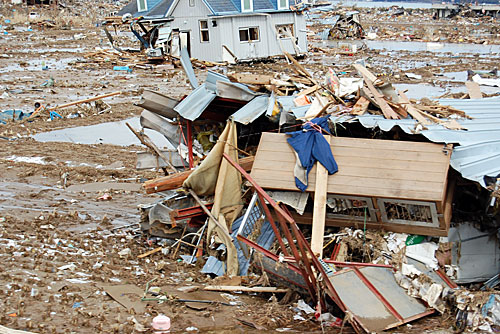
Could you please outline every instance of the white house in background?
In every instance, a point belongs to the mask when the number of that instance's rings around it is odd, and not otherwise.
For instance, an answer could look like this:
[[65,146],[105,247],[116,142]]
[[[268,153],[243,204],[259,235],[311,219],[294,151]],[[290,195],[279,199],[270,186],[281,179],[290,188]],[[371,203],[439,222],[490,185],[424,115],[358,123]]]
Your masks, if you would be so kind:
[[158,32],[154,46],[163,45],[166,54],[178,55],[179,48],[187,48],[190,56],[201,60],[216,61],[250,60],[266,58],[283,54],[283,51],[296,55],[304,54],[307,50],[306,27],[306,20],[304,14],[291,10],[291,0],[133,0],[117,14],[122,15],[129,13],[135,18],[144,17],[138,21],[158,26]]

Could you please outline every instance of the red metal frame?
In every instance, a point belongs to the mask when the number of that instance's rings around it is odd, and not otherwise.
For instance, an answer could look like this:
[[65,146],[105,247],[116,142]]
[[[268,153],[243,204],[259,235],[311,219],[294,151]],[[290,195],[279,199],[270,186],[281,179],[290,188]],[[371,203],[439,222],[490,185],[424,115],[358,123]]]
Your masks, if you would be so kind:
[[[281,251],[285,254],[286,248],[270,211],[266,204],[266,201],[274,210],[280,227],[288,242],[288,246],[293,254],[294,264],[288,263],[286,264],[301,274],[307,285],[307,289],[314,302],[324,306],[324,298],[321,298],[322,289],[318,284],[323,284],[324,290],[343,312],[349,311],[338,295],[330,279],[327,275],[320,262],[311,249],[309,244],[293,219],[287,208],[279,206],[253,179],[245,170],[231,159],[225,152],[222,156],[247,179],[251,183],[258,195],[262,206],[272,226],[280,245]],[[404,319],[397,311],[362,273],[357,267],[370,266],[388,268],[392,269],[392,267],[387,265],[383,265],[327,260],[324,262],[337,264],[341,266],[353,267],[345,270],[354,271],[363,283],[368,287],[399,322],[391,326],[402,324],[419,318],[434,312],[433,310],[426,311],[420,314]],[[279,257],[249,240],[238,235],[238,239],[267,256],[276,261]],[[352,314],[349,322],[357,333],[361,333],[362,329],[366,330],[357,316]],[[286,255],[289,260],[291,257]]]
[[[187,219],[195,217],[202,216],[206,215],[206,214],[201,207],[202,206],[192,206],[194,207],[190,207],[181,209],[172,210],[169,214],[172,221]],[[206,206],[209,210],[213,207],[213,203],[208,203],[210,204],[206,204]]]
[[192,122],[189,120],[186,121],[187,135],[187,141],[188,153],[189,167],[191,170],[194,166],[193,151],[193,147],[192,128]]

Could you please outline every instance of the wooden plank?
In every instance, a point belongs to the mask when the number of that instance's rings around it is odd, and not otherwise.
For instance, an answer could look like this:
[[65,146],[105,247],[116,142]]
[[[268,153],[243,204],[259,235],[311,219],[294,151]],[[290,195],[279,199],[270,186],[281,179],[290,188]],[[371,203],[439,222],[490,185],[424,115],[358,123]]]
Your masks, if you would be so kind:
[[[351,166],[348,168],[342,169],[340,176],[349,176],[361,178],[367,177],[372,179],[372,177],[403,181],[408,179],[408,173],[410,172],[413,174],[414,180],[419,180],[429,182],[435,182],[442,183],[446,176],[445,172],[441,171],[436,172],[432,171],[424,171],[418,170],[414,171],[410,171],[406,169],[395,170],[391,168],[390,170],[383,167],[376,168],[361,166],[362,167],[355,166]],[[267,170],[275,168],[282,170],[289,168],[289,163],[265,161],[261,163],[255,169],[256,174],[260,173],[260,171],[265,174]],[[291,175],[291,173],[287,173],[286,175]]]
[[465,85],[469,94],[469,98],[472,99],[479,99],[483,98],[483,95],[480,89],[480,87],[478,83],[471,81],[467,81],[466,80]]
[[431,124],[431,122],[421,114],[419,110],[414,107],[413,106],[410,102],[408,98],[402,90],[398,90],[398,95],[399,93],[401,103],[408,113],[416,120],[423,125],[427,125]]
[[[311,248],[314,254],[321,258],[323,254],[324,230],[325,226],[326,206],[328,179],[328,171],[321,163],[317,162],[316,165],[316,176],[314,198],[313,216],[312,231]],[[330,136],[323,136],[330,145]]]
[[158,252],[162,250],[163,247],[158,247],[154,249],[146,252],[137,256],[137,258],[143,258]]
[[266,85],[270,84],[271,80],[273,79],[273,75],[257,75],[253,74],[235,73],[236,74],[232,74],[229,76],[233,78],[237,81],[241,83],[247,84],[258,85]]
[[[327,192],[332,193],[373,197],[379,197],[412,199],[430,201],[443,201],[443,192],[446,187],[447,171],[449,164],[449,156],[444,154],[441,145],[430,143],[419,143],[364,139],[331,137],[331,146],[340,171],[328,177],[327,186]],[[263,188],[296,190],[293,174],[293,167],[295,163],[295,155],[286,141],[286,134],[263,133],[256,157],[256,161],[252,170],[252,175]],[[314,191],[316,186],[316,166],[309,175],[309,187],[306,191]],[[408,149],[415,144],[415,153]],[[336,143],[340,143],[344,146],[336,147]],[[348,147],[351,144],[360,148]]]
[[350,113],[354,115],[358,115],[359,116],[364,114],[368,109],[370,102],[368,99],[362,96],[363,97],[360,97],[353,107],[353,108]]
[[[151,180],[146,181],[143,186],[148,194],[163,191],[176,189],[181,187],[183,183],[189,176],[194,170],[187,170],[179,173],[171,174],[167,176]],[[250,171],[253,165],[254,160],[253,156],[243,158],[239,159],[239,163],[246,171]]]
[[400,118],[394,110],[392,109],[384,98],[384,95],[381,93],[374,87],[372,82],[368,80],[364,76],[366,86],[367,86],[369,90],[373,95],[376,102],[380,108],[385,118],[390,119],[398,119]]
[[312,94],[317,91],[317,90],[321,88],[319,85],[314,85],[314,86],[307,88],[303,90],[298,93],[298,96],[308,95]]
[[203,290],[214,291],[227,291],[232,292],[236,291],[249,292],[257,292],[280,293],[285,293],[289,291],[290,289],[285,288],[269,287],[257,287],[237,286],[223,285],[217,286],[219,285],[208,285],[203,288]]
[[[397,233],[402,233],[435,236],[448,236],[448,231],[444,228],[439,228],[423,226],[408,225],[367,222],[366,227],[369,229],[380,229]],[[325,226],[348,227],[353,227],[357,229],[362,229],[364,226],[364,221],[352,221],[336,218],[329,218],[327,217],[325,221]],[[301,216],[295,212],[291,212],[294,219],[298,224],[302,224],[311,225],[312,221],[312,217],[310,213],[305,213]]]
[[353,64],[353,66],[361,75],[365,77],[369,80],[373,82],[377,81],[377,77],[365,67],[363,65],[359,64]]
[[[356,147],[381,148],[391,150],[416,151],[426,152],[435,151],[442,151],[442,145],[426,142],[418,142],[394,140],[378,139],[353,138],[347,137],[332,137],[331,142],[331,147],[344,146],[353,148]],[[268,143],[280,145],[289,145],[286,141],[286,133],[282,133],[264,132],[259,145],[259,150],[262,144],[269,145]]]

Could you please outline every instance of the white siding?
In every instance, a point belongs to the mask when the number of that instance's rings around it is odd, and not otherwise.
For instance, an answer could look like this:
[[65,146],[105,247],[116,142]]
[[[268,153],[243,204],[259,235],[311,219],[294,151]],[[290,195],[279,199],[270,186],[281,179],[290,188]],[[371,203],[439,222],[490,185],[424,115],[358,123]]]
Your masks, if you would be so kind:
[[[221,44],[225,44],[237,56],[239,60],[246,60],[258,58],[264,58],[283,54],[275,30],[275,25],[288,24],[294,24],[295,35],[298,39],[298,48],[302,54],[307,52],[306,25],[304,16],[288,12],[283,13],[263,14],[257,14],[250,16],[236,16],[221,18],[221,31],[225,32],[221,37]],[[258,42],[240,42],[239,35],[239,28],[258,27],[260,36]],[[281,44],[286,51],[292,54],[296,53],[294,48],[290,39],[282,39]]]
[[[172,13],[174,19],[171,24],[172,29],[178,28],[181,31],[190,31],[190,45],[191,57],[203,60],[214,61],[219,61],[222,59],[222,55],[220,35],[220,26],[217,18],[208,17],[211,13],[202,1],[203,0],[194,0],[195,7],[189,7],[189,1],[185,0],[179,0]],[[208,20],[209,38],[209,42],[201,42],[199,23],[200,20]],[[217,26],[215,28],[212,23],[213,19],[217,22]]]
[[[257,13],[253,15],[239,15],[224,17],[208,16],[212,14],[201,0],[194,0],[195,6],[190,8],[188,0],[179,0],[172,12],[174,19],[171,23],[171,28],[190,32],[190,46],[191,56],[198,59],[212,61],[223,61],[223,49],[222,45],[226,45],[236,56],[240,60],[245,60],[268,57],[282,54],[281,48],[275,32],[275,25],[282,24],[294,24],[295,35],[298,39],[298,47],[301,53],[307,53],[306,22],[304,15],[298,15],[292,12],[281,12],[269,14]],[[239,35],[239,28],[259,27],[259,40],[254,42],[240,42]],[[209,42],[201,42],[199,20],[208,20]],[[281,41],[284,49],[291,54],[296,54],[290,39],[282,39]],[[212,22],[216,21],[216,27]]]

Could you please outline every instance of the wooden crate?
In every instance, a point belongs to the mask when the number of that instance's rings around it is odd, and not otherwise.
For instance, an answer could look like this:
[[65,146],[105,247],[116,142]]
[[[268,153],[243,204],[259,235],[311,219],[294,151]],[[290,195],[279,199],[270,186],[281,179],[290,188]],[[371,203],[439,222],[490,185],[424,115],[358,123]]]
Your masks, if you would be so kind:
[[[454,189],[448,183],[448,173],[451,150],[441,144],[401,141],[332,137],[331,146],[334,157],[339,167],[339,171],[328,177],[327,191],[330,197],[335,197],[350,203],[363,203],[361,207],[366,207],[367,215],[366,222],[364,215],[361,220],[358,211],[355,215],[327,214],[326,225],[363,227],[365,223],[368,228],[380,228],[392,231],[428,235],[446,235],[451,217],[451,195]],[[263,133],[255,159],[251,174],[258,184],[265,189],[296,191],[294,176],[295,155],[292,148],[286,141],[287,134]],[[308,192],[314,194],[316,166],[309,172]],[[295,219],[300,223],[310,223],[312,216],[306,213],[302,216],[295,215]],[[430,213],[431,219],[426,218]]]

